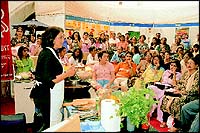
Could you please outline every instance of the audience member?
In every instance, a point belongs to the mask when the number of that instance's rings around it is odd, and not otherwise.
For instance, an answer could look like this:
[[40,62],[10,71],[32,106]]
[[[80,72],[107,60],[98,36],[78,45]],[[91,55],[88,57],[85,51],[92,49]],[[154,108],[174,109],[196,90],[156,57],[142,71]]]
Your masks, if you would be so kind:
[[139,50],[137,46],[133,46],[131,50],[131,51],[133,55],[132,60],[137,66],[140,62],[140,60],[141,58]]
[[165,70],[169,69],[170,65],[171,57],[170,56],[170,52],[168,51],[166,51],[164,55],[164,62],[163,66]]
[[132,54],[129,52],[128,51],[125,55],[125,61],[118,63],[115,68],[115,76],[116,74],[115,78],[116,77],[114,81],[114,85],[118,86],[120,88],[124,91],[127,91],[128,89],[127,83],[128,79],[136,75],[136,64],[132,62]]
[[159,56],[155,56],[152,58],[152,62],[151,63],[144,72],[141,76],[142,77],[137,78],[134,85],[136,87],[134,88],[140,89],[144,87],[149,84],[153,83],[158,82],[161,80],[163,73],[166,70],[161,66],[163,66],[163,62],[161,57],[158,55]]
[[28,39],[24,34],[24,29],[20,26],[18,27],[17,27],[15,36],[11,38],[11,47],[19,46],[23,46],[21,45],[28,47],[29,47],[29,44]]
[[[156,83],[156,84],[148,86],[148,88],[152,89],[154,91],[156,100],[158,100],[159,101],[157,105],[157,121],[158,119],[161,123],[163,121],[162,114],[163,116],[163,112],[160,109],[160,107],[162,103],[162,99],[164,95],[165,89],[165,88],[170,87],[176,86],[177,82],[180,80],[181,76],[181,71],[180,73],[181,69],[180,62],[179,60],[172,60],[170,61],[170,65],[169,69],[165,70],[162,76],[162,78],[160,82],[163,87],[164,85],[164,88],[158,88],[160,87],[157,85],[155,85],[159,83]],[[152,109],[151,113],[155,110],[153,109]]]
[[86,65],[93,65],[99,62],[97,52],[95,47],[93,46],[92,45],[89,49],[89,55],[87,57]]
[[144,35],[140,35],[138,44],[136,45],[138,46],[142,59],[144,57],[144,53],[148,51],[149,51],[149,47],[147,43],[145,42],[146,38],[146,36]]
[[130,40],[130,42],[128,46],[128,50],[131,51],[131,49],[134,47],[132,46],[137,46],[137,42],[138,44],[137,39],[134,35]]
[[29,51],[29,49],[27,47],[23,46],[21,46],[18,51],[18,56],[16,56],[15,65],[16,63],[16,74],[18,74],[24,72],[31,72],[33,69],[33,61],[30,57],[28,53]]
[[192,50],[193,52],[192,53],[194,57],[198,54],[199,54],[200,45],[198,44],[194,44]]
[[192,101],[184,105],[183,106],[181,109],[181,118],[180,116],[181,124],[183,132],[199,132],[199,99]]
[[174,94],[179,95],[179,97],[167,95],[164,96],[162,102],[161,109],[163,112],[163,123],[161,123],[162,128],[163,127],[166,127],[166,123],[169,116],[171,115],[174,120],[174,126],[168,131],[173,132],[177,131],[181,126],[180,119],[180,117],[181,107],[187,103],[196,99],[198,99],[199,95],[199,68],[198,70],[199,63],[199,59],[192,57],[194,58],[189,59],[187,65],[187,67],[188,71],[187,71],[182,75],[181,79],[177,82],[177,86],[175,86],[173,93]]
[[128,42],[125,41],[125,37],[126,36],[122,35],[120,37],[120,43],[119,41],[116,45],[116,48],[121,47],[122,47],[123,51],[127,51],[128,49]]
[[123,53],[124,55],[123,50],[123,48],[122,47],[118,47],[117,50],[117,52],[116,50],[111,58],[110,62],[113,64],[114,64],[114,66],[118,64],[120,62],[122,62],[122,57],[121,59],[122,55]]
[[62,47],[58,49],[58,54],[62,64],[63,66],[67,65],[66,66],[69,64],[69,60],[66,53],[66,49],[63,45]]
[[186,67],[189,59],[193,57],[193,55],[190,51],[186,51],[184,55],[182,60],[180,61],[181,65],[181,73],[183,74],[187,71],[187,67]]
[[81,41],[81,37],[79,32],[78,31],[74,31],[76,32],[73,32],[71,39],[72,39],[72,50],[77,49],[75,48],[80,48],[81,43],[80,45]]
[[139,76],[140,77],[151,63],[152,57],[151,53],[149,51],[144,54],[144,59],[141,59],[139,64],[138,65],[136,69],[137,76]]
[[161,41],[160,45],[157,45],[155,49],[159,52],[163,51],[164,53],[165,51],[162,50],[170,51],[170,47],[167,43],[167,38],[166,37],[162,37],[161,40]]
[[42,43],[42,38],[40,34],[38,34],[37,37],[36,44],[31,46],[30,48],[30,52],[31,56],[38,56],[42,49],[42,45],[41,47]]
[[71,65],[75,65],[75,66],[79,64],[83,64],[83,54],[81,49],[79,48],[78,48],[74,49],[74,50],[71,57],[69,58],[69,62]]
[[109,56],[107,52],[105,51],[101,51],[103,52],[99,52],[98,55],[99,63],[94,64],[93,69],[93,75],[92,77],[93,81],[97,82],[101,87],[102,88],[107,88],[109,89],[113,82],[115,78],[114,68],[113,64],[111,64],[108,60],[108,56]]

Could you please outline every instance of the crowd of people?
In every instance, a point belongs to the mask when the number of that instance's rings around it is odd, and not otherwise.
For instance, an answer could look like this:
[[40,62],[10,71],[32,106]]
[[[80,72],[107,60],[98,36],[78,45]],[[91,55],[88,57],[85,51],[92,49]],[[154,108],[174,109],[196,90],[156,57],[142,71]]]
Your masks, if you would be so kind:
[[[131,80],[133,86],[137,89],[141,89],[144,87],[148,87],[155,91],[155,99],[159,101],[157,108],[158,118],[161,123],[160,127],[167,127],[167,118],[171,115],[174,119],[175,125],[169,131],[176,131],[182,127],[182,125],[187,125],[188,129],[186,130],[195,131],[194,127],[198,125],[195,123],[191,124],[197,115],[195,115],[186,112],[191,108],[189,104],[194,104],[193,101],[198,99],[199,93],[199,34],[197,35],[197,39],[194,44],[191,44],[191,40],[188,39],[188,35],[176,36],[173,44],[168,44],[166,37],[162,37],[161,33],[156,33],[149,45],[146,41],[146,36],[141,34],[139,38],[135,37],[131,37],[128,33],[125,34],[112,32],[108,35],[103,32],[96,37],[86,32],[81,36],[79,32],[75,31],[72,35],[67,37],[63,35],[64,31],[58,28],[53,29],[46,31],[41,35],[37,35],[37,38],[31,35],[28,39],[24,34],[24,30],[20,26],[16,32],[16,36],[12,38],[11,45],[13,48],[17,48],[17,52],[13,50],[15,70],[16,74],[23,72],[33,72],[33,62],[29,56],[38,56],[38,59],[35,76],[38,81],[45,82],[46,88],[53,88],[56,83],[75,73],[72,67],[73,72],[64,75],[57,59],[60,60],[63,66],[73,66],[80,65],[90,66],[92,69],[92,80],[96,82],[94,88],[116,88],[126,92],[129,88],[128,82]],[[44,126],[46,128],[50,126],[49,119],[50,112],[45,111],[47,106],[50,108],[50,100],[45,103],[39,103],[36,97],[35,103],[38,108],[45,113],[45,118],[47,121]],[[169,95],[154,84],[158,82],[170,85],[170,87],[174,89],[174,94],[180,94],[179,96]],[[189,116],[191,122],[186,122]],[[50,46],[51,52],[46,49]],[[54,61],[56,65],[50,65]],[[191,113],[193,110],[189,110]]]

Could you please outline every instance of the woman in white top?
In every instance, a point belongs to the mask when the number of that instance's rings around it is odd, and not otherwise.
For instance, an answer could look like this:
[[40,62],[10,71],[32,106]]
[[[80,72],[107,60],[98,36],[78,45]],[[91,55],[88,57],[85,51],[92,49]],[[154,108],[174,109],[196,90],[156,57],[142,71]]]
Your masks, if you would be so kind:
[[93,46],[89,48],[89,55],[87,57],[86,65],[95,65],[93,64],[100,62],[98,60],[98,56],[96,50],[97,49]]
[[82,63],[83,58],[83,54],[81,49],[79,48],[78,48],[74,49],[74,50],[71,57],[69,58],[69,62],[71,65],[75,65],[75,66],[79,64],[77,63]]

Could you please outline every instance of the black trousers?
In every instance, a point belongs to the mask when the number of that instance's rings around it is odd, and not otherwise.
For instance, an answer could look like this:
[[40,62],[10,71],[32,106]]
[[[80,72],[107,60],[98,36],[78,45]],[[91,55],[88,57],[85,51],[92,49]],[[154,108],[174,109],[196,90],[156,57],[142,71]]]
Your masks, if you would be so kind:
[[49,100],[45,100],[45,102],[42,101],[38,99],[34,99],[35,109],[36,107],[39,112],[36,112],[34,118],[34,124],[35,126],[33,127],[36,127],[35,131],[39,131],[40,132],[50,127],[50,98]]

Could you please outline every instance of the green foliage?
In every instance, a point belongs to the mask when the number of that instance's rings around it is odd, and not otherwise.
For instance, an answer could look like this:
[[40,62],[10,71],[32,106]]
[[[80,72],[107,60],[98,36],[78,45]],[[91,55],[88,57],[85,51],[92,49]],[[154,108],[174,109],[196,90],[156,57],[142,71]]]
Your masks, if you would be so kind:
[[153,90],[145,88],[137,90],[133,87],[132,87],[125,93],[121,93],[123,94],[119,95],[120,103],[120,108],[118,114],[119,115],[122,117],[128,117],[130,120],[131,124],[135,125],[138,128],[141,123],[148,123],[147,115],[151,109],[152,105],[157,102],[155,100],[154,102],[153,96],[154,98],[154,94]]

